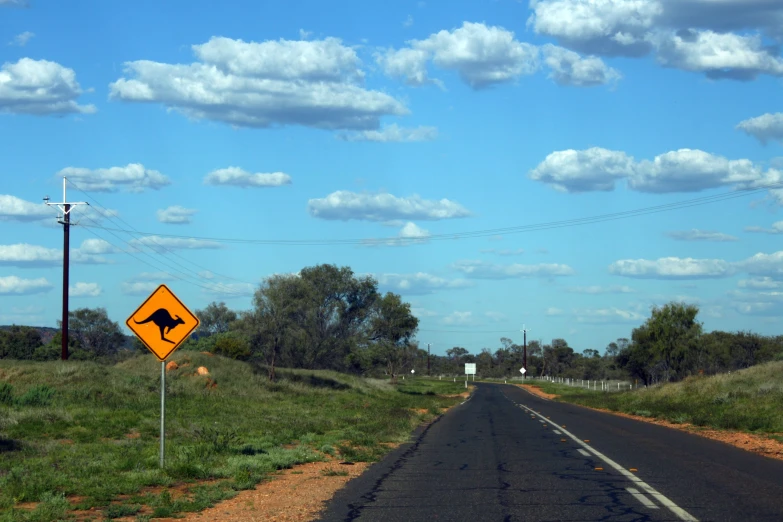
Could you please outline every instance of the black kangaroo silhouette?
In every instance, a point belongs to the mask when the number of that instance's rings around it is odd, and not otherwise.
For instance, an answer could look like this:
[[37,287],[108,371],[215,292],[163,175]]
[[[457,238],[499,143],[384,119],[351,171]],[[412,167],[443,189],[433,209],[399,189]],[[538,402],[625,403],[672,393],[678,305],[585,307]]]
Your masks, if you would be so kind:
[[167,334],[178,325],[185,324],[183,320],[177,316],[172,317],[168,310],[161,308],[154,312],[146,319],[140,322],[134,319],[135,324],[144,324],[150,322],[152,322],[160,329],[161,339],[166,342],[173,344],[175,343],[165,338],[165,334]]

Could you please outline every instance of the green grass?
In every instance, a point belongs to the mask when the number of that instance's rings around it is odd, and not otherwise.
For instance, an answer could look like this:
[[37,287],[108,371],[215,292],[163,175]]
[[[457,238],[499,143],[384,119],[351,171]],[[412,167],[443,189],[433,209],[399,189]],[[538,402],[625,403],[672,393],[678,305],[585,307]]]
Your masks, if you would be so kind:
[[[190,352],[178,352],[172,357],[181,367],[166,374],[166,467],[158,467],[160,408],[160,363],[148,354],[110,366],[75,361],[29,362],[0,360],[0,521],[36,521],[61,520],[66,508],[95,509],[97,517],[112,518],[140,512],[142,505],[153,509],[152,518],[203,509],[255,485],[275,471],[333,455],[351,461],[375,461],[389,450],[383,443],[406,441],[415,426],[461,400],[442,396],[464,392],[464,384],[418,378],[404,380],[396,387],[383,380],[364,379],[326,371],[279,370],[279,382],[269,383],[264,371],[247,363]],[[191,484],[189,494],[176,500],[148,493],[151,487]],[[218,387],[206,388],[207,377],[193,375],[198,366],[206,366]],[[18,508],[19,503],[38,502],[34,510]],[[117,503],[120,496],[131,500]]]
[[660,385],[630,391],[610,392],[595,391],[537,380],[531,384],[539,385],[543,391],[560,395],[557,400],[680,423],[689,423],[710,428],[738,430],[769,435],[783,433],[783,362],[771,362],[728,374],[705,377],[690,377],[681,382]]

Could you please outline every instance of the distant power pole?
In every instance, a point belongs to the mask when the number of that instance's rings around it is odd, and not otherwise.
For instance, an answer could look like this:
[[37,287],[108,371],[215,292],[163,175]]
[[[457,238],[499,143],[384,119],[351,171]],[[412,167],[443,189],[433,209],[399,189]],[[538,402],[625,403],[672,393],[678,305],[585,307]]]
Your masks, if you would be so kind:
[[427,343],[428,349],[427,369],[427,375],[430,376],[431,376],[430,367],[430,347],[431,343]]
[[67,203],[66,194],[66,188],[67,180],[63,177],[63,203],[50,203],[48,194],[43,200],[47,205],[56,206],[62,211],[62,218],[58,217],[58,223],[62,223],[64,232],[64,237],[63,280],[62,315],[61,325],[62,329],[61,360],[67,360],[68,356],[68,313],[69,279],[69,229],[71,225],[70,220],[70,212],[73,206],[80,205],[89,205],[85,202],[77,202]]
[[523,377],[525,380],[527,376],[527,362],[526,339],[526,333],[527,331],[525,326],[523,323],[523,329],[521,330],[523,333],[523,366],[525,370],[525,374],[524,372]]

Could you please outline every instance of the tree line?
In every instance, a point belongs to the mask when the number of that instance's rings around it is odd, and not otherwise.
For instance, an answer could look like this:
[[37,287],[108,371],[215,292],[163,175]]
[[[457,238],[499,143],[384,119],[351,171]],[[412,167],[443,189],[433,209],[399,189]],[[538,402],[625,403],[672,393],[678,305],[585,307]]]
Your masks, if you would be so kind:
[[[180,349],[204,351],[244,360],[252,360],[263,366],[273,381],[277,367],[324,369],[369,376],[387,376],[393,380],[414,368],[419,375],[426,374],[429,365],[431,375],[464,375],[464,363],[476,363],[479,377],[519,377],[524,357],[524,347],[503,336],[497,349],[484,348],[472,355],[465,347],[453,346],[443,355],[428,355],[415,339],[419,322],[400,295],[390,292],[382,294],[374,277],[357,277],[350,268],[323,264],[305,268],[300,273],[268,277],[255,291],[250,310],[233,311],[223,302],[213,302],[197,312],[201,325]],[[763,336],[750,332],[703,332],[702,323],[697,321],[698,306],[674,302],[652,308],[650,317],[627,337],[609,343],[603,354],[593,348],[578,352],[561,337],[546,344],[534,339],[527,346],[527,375],[597,380],[635,379],[646,385],[683,379],[689,375],[718,373],[740,369],[783,357],[783,336]],[[81,308],[69,313],[69,349],[72,359],[114,361],[146,350],[136,338],[123,335],[119,324],[110,320],[105,308]],[[51,360],[60,358],[61,340],[59,332],[46,344],[36,328],[21,326],[0,329],[0,358]]]

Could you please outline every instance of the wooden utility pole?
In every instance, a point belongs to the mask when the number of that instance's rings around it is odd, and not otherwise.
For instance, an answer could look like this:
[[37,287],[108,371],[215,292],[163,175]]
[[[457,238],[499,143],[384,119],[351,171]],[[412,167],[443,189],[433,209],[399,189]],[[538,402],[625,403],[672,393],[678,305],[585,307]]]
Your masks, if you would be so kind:
[[430,347],[431,343],[427,343],[428,349],[427,369],[427,375],[430,376],[431,376],[430,365]]
[[58,223],[62,224],[64,232],[63,261],[63,283],[62,306],[62,316],[61,325],[62,329],[61,360],[67,360],[68,356],[68,315],[69,293],[69,230],[71,225],[70,218],[70,212],[75,205],[89,205],[85,202],[79,202],[67,203],[66,194],[66,189],[67,179],[63,177],[63,203],[49,203],[49,196],[44,197],[44,201],[47,205],[56,206],[63,212],[62,218],[58,217]]

